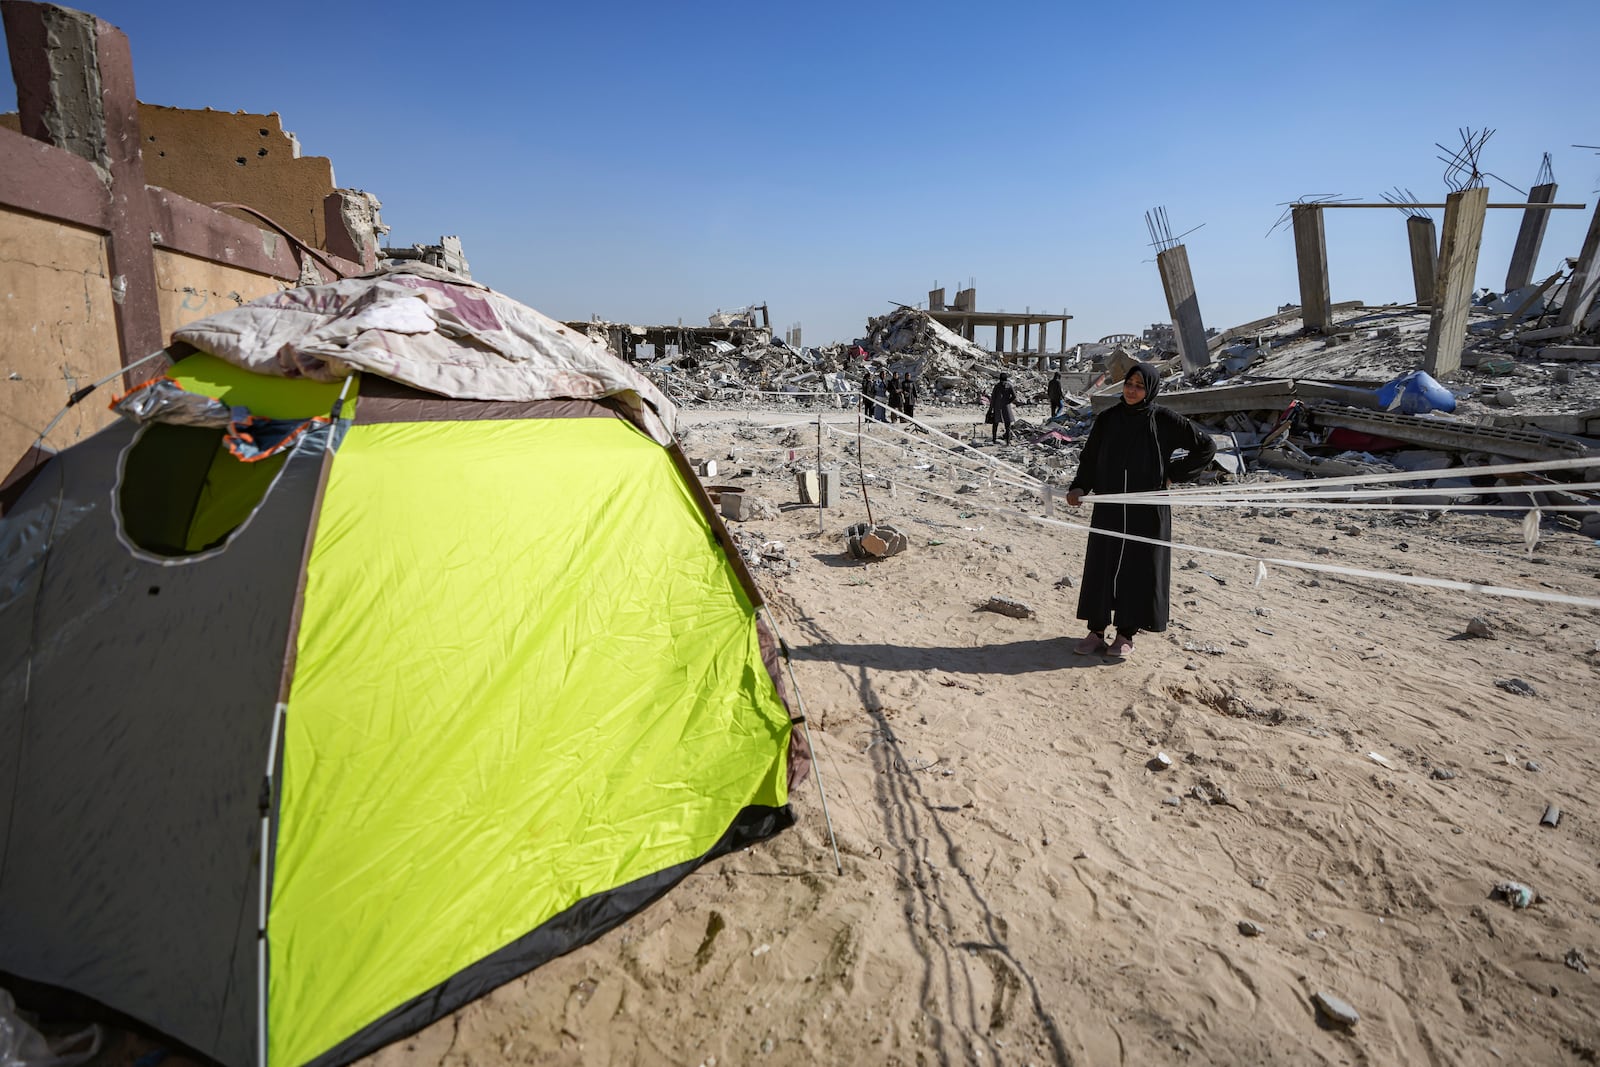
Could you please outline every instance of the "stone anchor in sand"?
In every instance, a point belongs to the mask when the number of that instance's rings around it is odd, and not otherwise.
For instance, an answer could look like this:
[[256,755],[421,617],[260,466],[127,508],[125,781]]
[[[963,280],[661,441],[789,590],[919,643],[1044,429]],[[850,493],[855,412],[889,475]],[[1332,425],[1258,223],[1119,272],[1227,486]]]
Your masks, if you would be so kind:
[[908,548],[907,536],[889,524],[858,523],[847,528],[846,533],[849,551],[853,558],[864,560],[884,558],[898,554]]

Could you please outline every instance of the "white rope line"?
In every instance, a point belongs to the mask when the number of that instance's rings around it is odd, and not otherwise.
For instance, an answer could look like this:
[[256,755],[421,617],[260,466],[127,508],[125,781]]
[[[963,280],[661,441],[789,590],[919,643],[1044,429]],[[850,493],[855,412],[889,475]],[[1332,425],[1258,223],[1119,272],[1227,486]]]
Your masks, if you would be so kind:
[[1377,572],[1336,565],[1273,557],[1259,557],[1224,549],[1213,548],[1151,538],[1109,530],[1100,530],[1077,523],[1026,514],[1012,509],[989,509],[1001,514],[1032,521],[1039,524],[1055,526],[1155,545],[1252,562],[1258,565],[1257,585],[1264,573],[1259,569],[1267,564],[1296,569],[1421,586],[1600,609],[1600,599],[1508,587],[1490,586],[1448,579],[1430,578],[1393,572]]
[[[1443,468],[1427,472],[1389,472],[1305,480],[1288,480],[1266,483],[1238,483],[1210,486],[1192,486],[1164,491],[1173,503],[1178,499],[1214,495],[1233,495],[1257,491],[1264,495],[1309,490],[1316,491],[1338,486],[1363,485],[1429,480],[1440,477],[1459,477],[1467,475],[1525,473],[1600,466],[1600,456],[1481,466]],[[1549,487],[1559,489],[1559,484]],[[1152,499],[1153,494],[1142,499]]]
[[[995,468],[963,466],[955,462],[950,463],[961,474],[980,476],[987,476],[992,484],[1007,486],[1039,495],[1043,494],[1038,485],[1015,481],[997,474]],[[915,446],[899,446],[873,438],[867,435],[861,435],[868,441],[882,448],[893,448],[902,452],[915,452],[918,458],[935,458],[916,450]],[[829,427],[830,431],[842,437],[851,438],[855,436],[847,431],[839,430]],[[891,472],[897,475],[901,474],[902,467],[892,467]],[[880,471],[874,470],[874,476],[885,477]],[[1002,472],[1013,470],[1008,467],[1001,467]],[[956,458],[963,458],[960,453],[955,453]]]
[[[888,423],[877,423],[880,428],[888,429],[906,438],[907,442],[918,449],[931,448],[945,456],[967,461],[977,460],[990,470],[1003,472],[1025,479],[1034,484],[1043,484],[1040,480],[1032,477],[1026,471],[976,450],[972,446],[910,416],[903,416],[906,420],[926,430],[932,436],[953,442],[959,449],[946,448],[931,438],[921,438]],[[825,423],[830,431],[845,437],[855,437],[854,432],[842,430]],[[861,433],[862,437],[880,445],[888,444],[869,434]]]
[[[914,487],[917,491],[958,506],[1055,527],[1245,561],[1257,564],[1257,585],[1263,579],[1267,564],[1301,570],[1415,586],[1447,589],[1478,594],[1600,609],[1600,599],[1509,587],[1489,586],[1468,582],[1376,571],[1276,557],[1261,557],[1233,551],[1147,537],[1110,530],[1100,530],[1083,524],[1024,513],[1013,508],[995,507],[975,501],[964,501],[925,487]],[[1328,502],[1299,505],[1308,509],[1319,508],[1330,510],[1417,510],[1416,506],[1390,506]],[[1090,497],[1090,501],[1147,503],[1166,494],[1151,493]],[[1497,509],[1528,511],[1523,507],[1486,505],[1463,505],[1448,510],[1484,510]],[[1539,463],[1505,465],[1485,470],[1503,470],[1506,466],[1520,468],[1559,469]],[[1571,460],[1544,461],[1565,466],[1577,465]],[[1240,500],[1224,506],[1248,506]],[[1563,508],[1559,510],[1591,510],[1586,508]],[[1360,479],[1329,479],[1346,482]],[[1020,486],[1029,491],[1037,491],[1028,486]],[[1527,487],[1511,487],[1525,492]],[[1177,501],[1192,504],[1198,500]]]

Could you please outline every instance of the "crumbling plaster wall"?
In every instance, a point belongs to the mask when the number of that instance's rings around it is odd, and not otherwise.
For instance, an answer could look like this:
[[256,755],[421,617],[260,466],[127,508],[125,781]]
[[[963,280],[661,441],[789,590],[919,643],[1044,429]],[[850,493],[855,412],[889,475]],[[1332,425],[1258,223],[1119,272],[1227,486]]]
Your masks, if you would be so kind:
[[154,253],[161,323],[164,338],[169,344],[173,331],[184,325],[288,288],[290,284],[276,278],[223,265],[158,248]]
[[[120,368],[120,360],[104,236],[95,231],[0,208],[0,329],[0,465],[6,469],[34,443],[74,390]],[[102,400],[90,399],[69,412],[44,443],[60,450],[88,436],[113,419]]]
[[[279,115],[187,109],[139,103],[139,116],[145,181],[200,203],[232,202],[248,204],[281,224],[296,236],[318,249],[328,248],[323,201],[335,189],[332,162],[326,157],[300,157],[298,141],[283,131]],[[260,221],[246,213],[229,212],[258,226]]]
[[[115,372],[121,365],[104,235],[89,229],[0,208],[0,365],[0,469],[25,452],[77,388]],[[162,249],[154,250],[163,343],[170,343],[172,332],[183,325],[289,287],[286,281]],[[118,377],[69,412],[44,443],[55,449],[65,448],[112,421],[107,403],[125,388]]]

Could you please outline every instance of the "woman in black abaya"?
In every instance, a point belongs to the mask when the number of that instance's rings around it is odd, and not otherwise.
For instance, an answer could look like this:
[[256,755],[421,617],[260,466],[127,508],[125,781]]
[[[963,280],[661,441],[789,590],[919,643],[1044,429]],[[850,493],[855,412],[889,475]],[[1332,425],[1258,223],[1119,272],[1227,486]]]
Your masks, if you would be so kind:
[[[1186,418],[1154,403],[1160,385],[1158,371],[1143,362],[1130,369],[1123,383],[1123,401],[1097,415],[1066,499],[1075,508],[1087,493],[1116,494],[1160,491],[1175,481],[1189,480],[1209,464],[1216,449],[1207,435]],[[1092,532],[1087,543],[1077,616],[1088,623],[1089,633],[1073,649],[1081,655],[1105,654],[1119,659],[1131,653],[1135,634],[1142,630],[1161,632],[1167,628],[1169,615],[1170,547]],[[1165,542],[1171,539],[1170,506],[1105,503],[1095,505],[1091,525],[1095,531],[1114,531]],[[1105,633],[1115,623],[1115,637],[1108,642]],[[1188,455],[1174,461],[1173,453],[1182,448]]]

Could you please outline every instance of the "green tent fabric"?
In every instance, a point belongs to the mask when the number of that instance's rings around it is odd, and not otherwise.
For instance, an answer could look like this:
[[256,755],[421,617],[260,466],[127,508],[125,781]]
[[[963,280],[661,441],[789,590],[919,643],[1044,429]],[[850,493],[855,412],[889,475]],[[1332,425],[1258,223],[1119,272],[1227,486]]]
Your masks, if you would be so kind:
[[[173,387],[277,418],[318,418],[270,463],[242,464],[217,448],[221,428],[120,424],[53,458],[0,522],[0,745],[18,757],[0,766],[0,979],[67,988],[136,1018],[222,1064],[331,1067],[366,1054],[624,921],[706,860],[790,826],[789,784],[805,768],[752,582],[677,447],[654,440],[631,421],[629,404],[590,399],[510,402],[448,399],[364,375],[357,389],[258,376],[199,354],[172,368]],[[177,455],[195,471],[178,489],[124,485],[129,469],[171,470]]]

